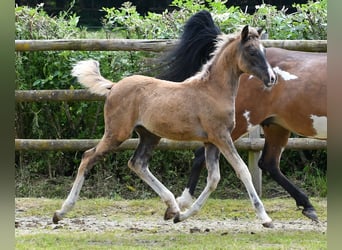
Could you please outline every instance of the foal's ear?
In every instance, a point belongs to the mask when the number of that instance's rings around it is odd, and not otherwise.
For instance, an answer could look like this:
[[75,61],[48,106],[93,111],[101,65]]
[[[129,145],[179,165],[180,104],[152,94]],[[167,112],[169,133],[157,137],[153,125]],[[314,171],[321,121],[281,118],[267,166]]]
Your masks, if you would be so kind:
[[242,29],[241,36],[241,41],[243,41],[243,42],[248,40],[249,32],[249,26],[247,25]]

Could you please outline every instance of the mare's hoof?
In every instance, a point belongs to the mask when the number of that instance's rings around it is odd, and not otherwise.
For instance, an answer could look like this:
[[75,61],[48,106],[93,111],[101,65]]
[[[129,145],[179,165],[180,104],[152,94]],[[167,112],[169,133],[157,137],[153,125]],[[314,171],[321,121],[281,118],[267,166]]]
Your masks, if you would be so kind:
[[170,207],[168,207],[165,212],[164,216],[164,220],[169,220],[173,218],[175,218],[173,217],[177,214],[173,212],[172,211]]
[[271,222],[266,222],[262,224],[265,228],[274,228],[274,224]]
[[317,222],[319,222],[318,217],[316,213],[315,209],[311,208],[307,209],[303,209],[302,211],[302,214],[314,221]]
[[52,220],[54,224],[58,224],[58,220],[59,222],[62,218],[56,214],[58,213],[56,211],[53,216],[53,219]]

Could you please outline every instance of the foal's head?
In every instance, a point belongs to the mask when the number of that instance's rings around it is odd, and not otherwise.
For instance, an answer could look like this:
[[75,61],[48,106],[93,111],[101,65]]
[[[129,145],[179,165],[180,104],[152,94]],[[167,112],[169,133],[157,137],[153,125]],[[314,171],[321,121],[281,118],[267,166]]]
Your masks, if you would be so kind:
[[265,56],[265,50],[259,39],[260,33],[261,35],[261,30],[257,30],[253,28],[249,28],[247,24],[243,29],[240,36],[240,44],[237,49],[238,57],[238,66],[243,72],[251,74],[257,77],[262,80],[267,87],[271,86],[277,81],[276,75],[272,69]]

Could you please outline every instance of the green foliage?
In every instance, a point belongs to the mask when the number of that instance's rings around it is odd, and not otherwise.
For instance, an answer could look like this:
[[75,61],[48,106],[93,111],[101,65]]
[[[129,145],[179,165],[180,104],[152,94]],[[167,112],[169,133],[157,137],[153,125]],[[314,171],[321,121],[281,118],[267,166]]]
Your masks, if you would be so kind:
[[[42,5],[32,8],[23,6],[15,8],[16,39],[57,39],[98,37],[103,38],[158,39],[178,38],[186,21],[199,10],[207,9],[211,12],[215,21],[224,33],[236,32],[242,25],[249,24],[253,26],[264,27],[267,31],[270,39],[326,39],[327,21],[327,1],[310,1],[306,4],[295,5],[298,11],[289,15],[285,9],[277,10],[274,6],[263,4],[257,7],[257,11],[252,16],[237,7],[226,8],[225,1],[209,0],[174,0],[171,4],[177,10],[164,12],[160,14],[149,12],[143,17],[130,2],[126,2],[119,8],[101,8],[105,13],[102,31],[90,32],[78,25],[79,17],[70,11],[76,1],[71,1],[69,10],[52,17],[47,15]],[[154,53],[117,51],[110,52],[68,51],[41,51],[37,52],[15,52],[16,90],[43,89],[76,89],[81,87],[69,73],[75,62],[93,57],[101,63],[101,73],[106,77],[115,81],[134,73],[152,74]],[[101,138],[104,129],[103,118],[103,102],[40,102],[36,103],[16,103],[15,130],[16,138],[52,138],[65,139]],[[16,192],[18,196],[35,196],[64,197],[69,184],[61,188],[59,176],[68,176],[67,184],[72,182],[83,152],[16,152]],[[82,190],[84,196],[89,197],[103,196],[133,198],[155,196],[154,192],[132,173],[127,167],[126,163],[132,153],[128,151],[118,153],[108,157],[95,166],[87,181],[90,185]],[[154,153],[150,169],[169,187],[176,193],[180,193],[185,185],[191,165],[193,155],[191,151],[167,151]],[[326,153],[312,157],[306,162],[298,161],[298,156],[285,153],[283,168],[299,180],[305,180],[305,188],[318,195],[326,195],[325,175]],[[222,181],[215,195],[222,197],[245,195],[245,190],[227,162],[222,159],[221,164]],[[308,166],[303,169],[289,168],[286,163],[289,159],[296,166]],[[203,188],[205,181],[205,170],[199,184],[199,188]],[[317,192],[311,185],[318,186],[321,192]],[[33,186],[40,187],[34,191]]]

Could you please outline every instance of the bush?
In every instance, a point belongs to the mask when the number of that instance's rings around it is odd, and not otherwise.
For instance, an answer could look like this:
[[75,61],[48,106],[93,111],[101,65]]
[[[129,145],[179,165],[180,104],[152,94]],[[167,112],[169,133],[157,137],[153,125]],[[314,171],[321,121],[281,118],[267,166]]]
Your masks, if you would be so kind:
[[[159,14],[149,12],[146,16],[141,16],[132,4],[124,3],[121,8],[103,8],[106,14],[103,20],[103,29],[96,32],[90,32],[85,28],[78,26],[79,17],[72,12],[73,2],[68,10],[53,17],[48,16],[41,5],[31,8],[22,6],[15,8],[16,31],[16,39],[48,39],[102,37],[111,38],[115,37],[147,39],[154,38],[178,38],[184,24],[197,11],[206,9],[210,11],[221,30],[226,33],[235,32],[240,25],[248,24],[266,28],[270,39],[326,39],[327,17],[326,7],[327,1],[309,1],[308,4],[296,5],[298,12],[288,15],[285,9],[279,10],[270,5],[261,4],[253,15],[244,12],[236,7],[227,8],[224,1],[207,0],[207,1],[174,0],[171,5],[177,9]],[[155,53],[135,52],[40,51],[41,52],[16,52],[16,86],[17,90],[42,89],[67,89],[80,88],[80,86],[70,74],[70,70],[75,62],[88,58],[95,58],[100,61],[102,75],[115,81],[135,73],[151,74],[151,58],[155,57]],[[70,102],[54,103],[40,102],[36,103],[16,103],[15,130],[16,138],[77,138],[101,138],[104,129],[103,118],[103,102]],[[16,196],[33,196],[64,197],[75,174],[83,152],[16,152]],[[131,173],[125,165],[131,152],[127,151],[109,156],[95,167],[83,191],[85,197],[105,196],[134,198],[156,195],[151,190]],[[193,156],[191,151],[159,151],[154,154],[150,167],[167,186],[180,193],[186,183]],[[233,196],[245,195],[244,189],[226,162],[221,159],[222,183],[215,194],[222,198],[231,196],[231,187],[235,187]],[[305,162],[306,166],[318,165],[319,175],[325,179],[326,152],[322,153]],[[306,179],[317,174],[306,168],[299,175],[284,165],[284,169],[293,174],[299,179]],[[303,164],[293,152],[284,152],[284,162],[291,161],[298,165]],[[68,177],[66,188],[61,188],[63,182],[59,176]],[[203,187],[204,181],[199,183],[199,188]],[[241,152],[245,159],[247,153]]]

